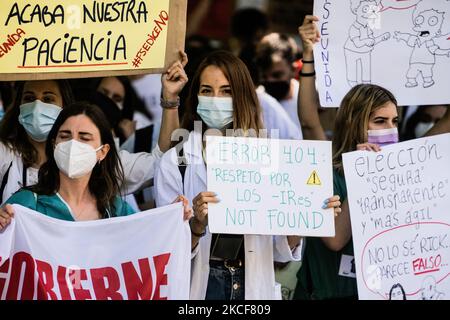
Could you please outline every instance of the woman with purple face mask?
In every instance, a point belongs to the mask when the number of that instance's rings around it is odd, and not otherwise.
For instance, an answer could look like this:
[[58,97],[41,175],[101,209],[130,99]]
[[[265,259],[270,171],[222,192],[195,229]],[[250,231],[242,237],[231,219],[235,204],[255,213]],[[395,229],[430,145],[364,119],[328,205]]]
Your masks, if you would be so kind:
[[[357,292],[355,272],[342,272],[344,266],[349,261],[353,261],[353,249],[349,208],[341,154],[357,150],[380,151],[382,147],[399,141],[397,101],[391,92],[382,87],[371,84],[361,84],[355,86],[345,95],[337,112],[333,137],[334,194],[340,195],[342,206],[341,214],[335,218],[336,236],[327,238],[308,238],[302,267],[297,275],[298,281],[294,298],[301,299],[331,299],[342,298],[351,299],[357,298]],[[304,20],[303,25],[299,27],[299,32],[303,46],[303,67],[300,76],[300,84],[298,106],[298,114],[302,127],[304,138],[312,140],[326,140],[326,136],[319,120],[318,109],[320,107],[315,85],[315,77],[313,47],[320,39],[320,34],[315,22],[319,21],[318,17],[307,15]],[[440,129],[433,132],[434,134],[443,133],[447,127],[447,122],[440,123]],[[354,270],[353,263],[350,268]]]

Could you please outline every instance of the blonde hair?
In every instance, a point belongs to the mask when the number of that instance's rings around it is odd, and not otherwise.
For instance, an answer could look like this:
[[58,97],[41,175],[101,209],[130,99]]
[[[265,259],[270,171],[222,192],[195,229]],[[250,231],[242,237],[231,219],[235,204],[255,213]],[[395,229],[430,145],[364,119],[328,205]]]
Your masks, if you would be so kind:
[[356,150],[356,145],[367,141],[367,134],[369,119],[372,113],[389,102],[394,103],[397,107],[397,101],[390,91],[377,85],[369,84],[361,84],[352,88],[345,96],[342,101],[336,117],[333,139],[333,165],[339,172],[343,173],[342,158],[342,154],[348,152]]

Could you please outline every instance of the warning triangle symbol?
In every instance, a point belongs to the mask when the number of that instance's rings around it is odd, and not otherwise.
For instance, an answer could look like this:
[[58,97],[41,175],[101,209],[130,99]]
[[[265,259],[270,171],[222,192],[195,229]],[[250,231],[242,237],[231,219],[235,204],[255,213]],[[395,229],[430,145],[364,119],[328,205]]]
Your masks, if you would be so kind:
[[311,174],[308,180],[307,181],[307,185],[321,185],[321,182],[318,176],[316,171],[314,170]]

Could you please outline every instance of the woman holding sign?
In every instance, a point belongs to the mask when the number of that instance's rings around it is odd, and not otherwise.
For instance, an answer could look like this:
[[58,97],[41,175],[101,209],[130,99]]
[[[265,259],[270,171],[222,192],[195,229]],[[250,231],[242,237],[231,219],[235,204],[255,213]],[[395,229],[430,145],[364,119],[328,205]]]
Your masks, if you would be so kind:
[[[342,213],[335,218],[336,237],[312,238],[308,239],[303,264],[297,276],[299,280],[294,298],[301,299],[318,299],[357,298],[357,291],[349,210],[345,180],[343,175],[342,158],[343,153],[357,150],[366,150],[379,151],[381,142],[385,144],[398,142],[397,126],[398,122],[397,104],[393,95],[387,90],[378,86],[369,84],[364,84],[353,87],[343,100],[337,114],[333,139],[334,188],[342,202]],[[300,76],[300,81],[298,113],[305,139],[316,140],[327,140],[319,119],[318,112],[319,104],[315,86],[315,78],[313,48],[314,44],[319,41],[320,35],[315,23],[319,18],[312,16],[306,16],[303,25],[298,29],[304,49],[303,56],[303,67]]]
[[[72,102],[72,95],[70,87],[65,80],[41,80],[21,82],[17,84],[17,94],[14,104],[8,111],[0,124],[0,173],[0,203],[2,203],[21,187],[36,184],[39,167],[46,161],[45,146],[48,134],[62,108]],[[178,112],[179,99],[178,95],[187,82],[187,77],[184,71],[184,67],[187,63],[187,55],[181,52],[181,60],[176,62],[162,75],[163,93],[161,104],[164,109],[158,144],[151,153],[143,153],[131,154],[122,150],[119,155],[124,167],[125,182],[122,191],[127,194],[132,193],[149,183],[154,175],[154,165],[164,152],[170,148],[170,137],[173,131],[179,127]]]
[[[82,221],[130,215],[135,212],[120,197],[120,188],[124,178],[123,171],[110,128],[102,112],[98,107],[85,103],[74,103],[61,111],[48,135],[45,151],[47,162],[42,165],[39,171],[39,179],[36,185],[24,188],[8,199],[5,203],[12,204],[18,204],[54,218],[70,221]],[[12,206],[6,204],[5,208],[0,209],[0,229],[6,227],[10,222],[14,214]],[[190,217],[191,211],[186,205],[185,210],[185,218]],[[187,205],[187,200],[178,196],[177,201],[182,201]]]
[[[207,192],[204,133],[208,129],[224,136],[226,129],[238,130],[245,135],[262,129],[260,108],[250,74],[241,60],[226,51],[218,51],[207,56],[199,66],[191,84],[182,126],[189,135],[185,141],[165,154],[155,175],[155,197],[157,206],[169,204],[176,195],[185,194],[192,203],[195,215],[191,220],[193,259],[191,275],[191,299],[199,300],[208,299],[226,300],[247,299],[272,299],[281,298],[281,294],[275,283],[273,260],[282,261],[301,260],[302,242],[301,237],[293,236],[236,235],[213,235],[207,231],[208,217],[208,203],[217,203],[219,200],[214,192]],[[330,203],[330,207],[339,206],[339,201]]]
[[[353,87],[342,100],[336,119],[333,140],[334,187],[342,202],[342,213],[335,218],[336,236],[332,238],[314,238],[308,239],[302,266],[298,274],[299,280],[294,297],[301,299],[318,299],[357,298],[357,292],[351,226],[346,186],[343,170],[342,159],[342,154],[356,150],[379,151],[382,146],[398,142],[398,120],[397,101],[391,92],[379,86],[370,84],[361,84]],[[318,116],[319,100],[316,92],[313,48],[320,38],[320,34],[316,24],[318,18],[314,16],[306,16],[303,23],[299,28],[299,32],[303,45],[303,68],[300,74],[300,83],[298,106],[298,113],[305,139],[316,140],[327,140]],[[447,118],[442,120],[438,128],[429,130],[434,134],[444,133],[450,118],[450,112],[447,112]]]

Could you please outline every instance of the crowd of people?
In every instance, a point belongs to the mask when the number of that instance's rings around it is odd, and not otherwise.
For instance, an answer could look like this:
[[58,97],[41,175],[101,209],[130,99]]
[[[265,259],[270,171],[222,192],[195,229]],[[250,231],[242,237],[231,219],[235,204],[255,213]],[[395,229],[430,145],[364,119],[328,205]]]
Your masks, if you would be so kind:
[[[94,79],[21,81],[2,84],[0,88],[4,111],[0,124],[0,230],[8,227],[14,217],[13,204],[19,204],[56,219],[78,221],[105,219],[133,214],[140,211],[181,201],[184,206],[184,217],[191,229],[192,261],[190,299],[225,300],[277,299],[281,294],[277,279],[285,269],[294,274],[284,286],[291,289],[283,299],[357,299],[356,278],[339,276],[339,266],[342,255],[353,255],[351,224],[342,159],[342,153],[358,150],[377,153],[382,147],[373,132],[388,129],[392,138],[383,145],[428,135],[450,132],[450,108],[443,105],[401,109],[392,93],[383,87],[368,83],[355,85],[345,96],[334,117],[323,117],[324,112],[320,105],[316,88],[313,50],[320,37],[315,16],[306,16],[298,31],[302,44],[302,53],[292,36],[270,31],[263,15],[256,10],[248,9],[240,12],[233,21],[238,24],[246,21],[246,14],[258,25],[250,31],[238,26],[233,29],[241,43],[239,52],[216,50],[202,37],[188,37],[185,51],[161,76],[129,77],[120,76]],[[271,138],[317,140],[332,140],[334,194],[325,200],[324,208],[333,208],[335,215],[336,237],[267,236],[211,234],[208,229],[208,204],[220,202],[220,196],[208,190],[204,134],[209,129],[217,129],[225,135],[227,128],[246,136],[267,128]],[[189,132],[188,139],[181,144],[173,137],[178,128]],[[221,241],[230,244],[228,252],[220,254],[214,250]],[[201,131],[195,130],[195,122],[201,123]]]

